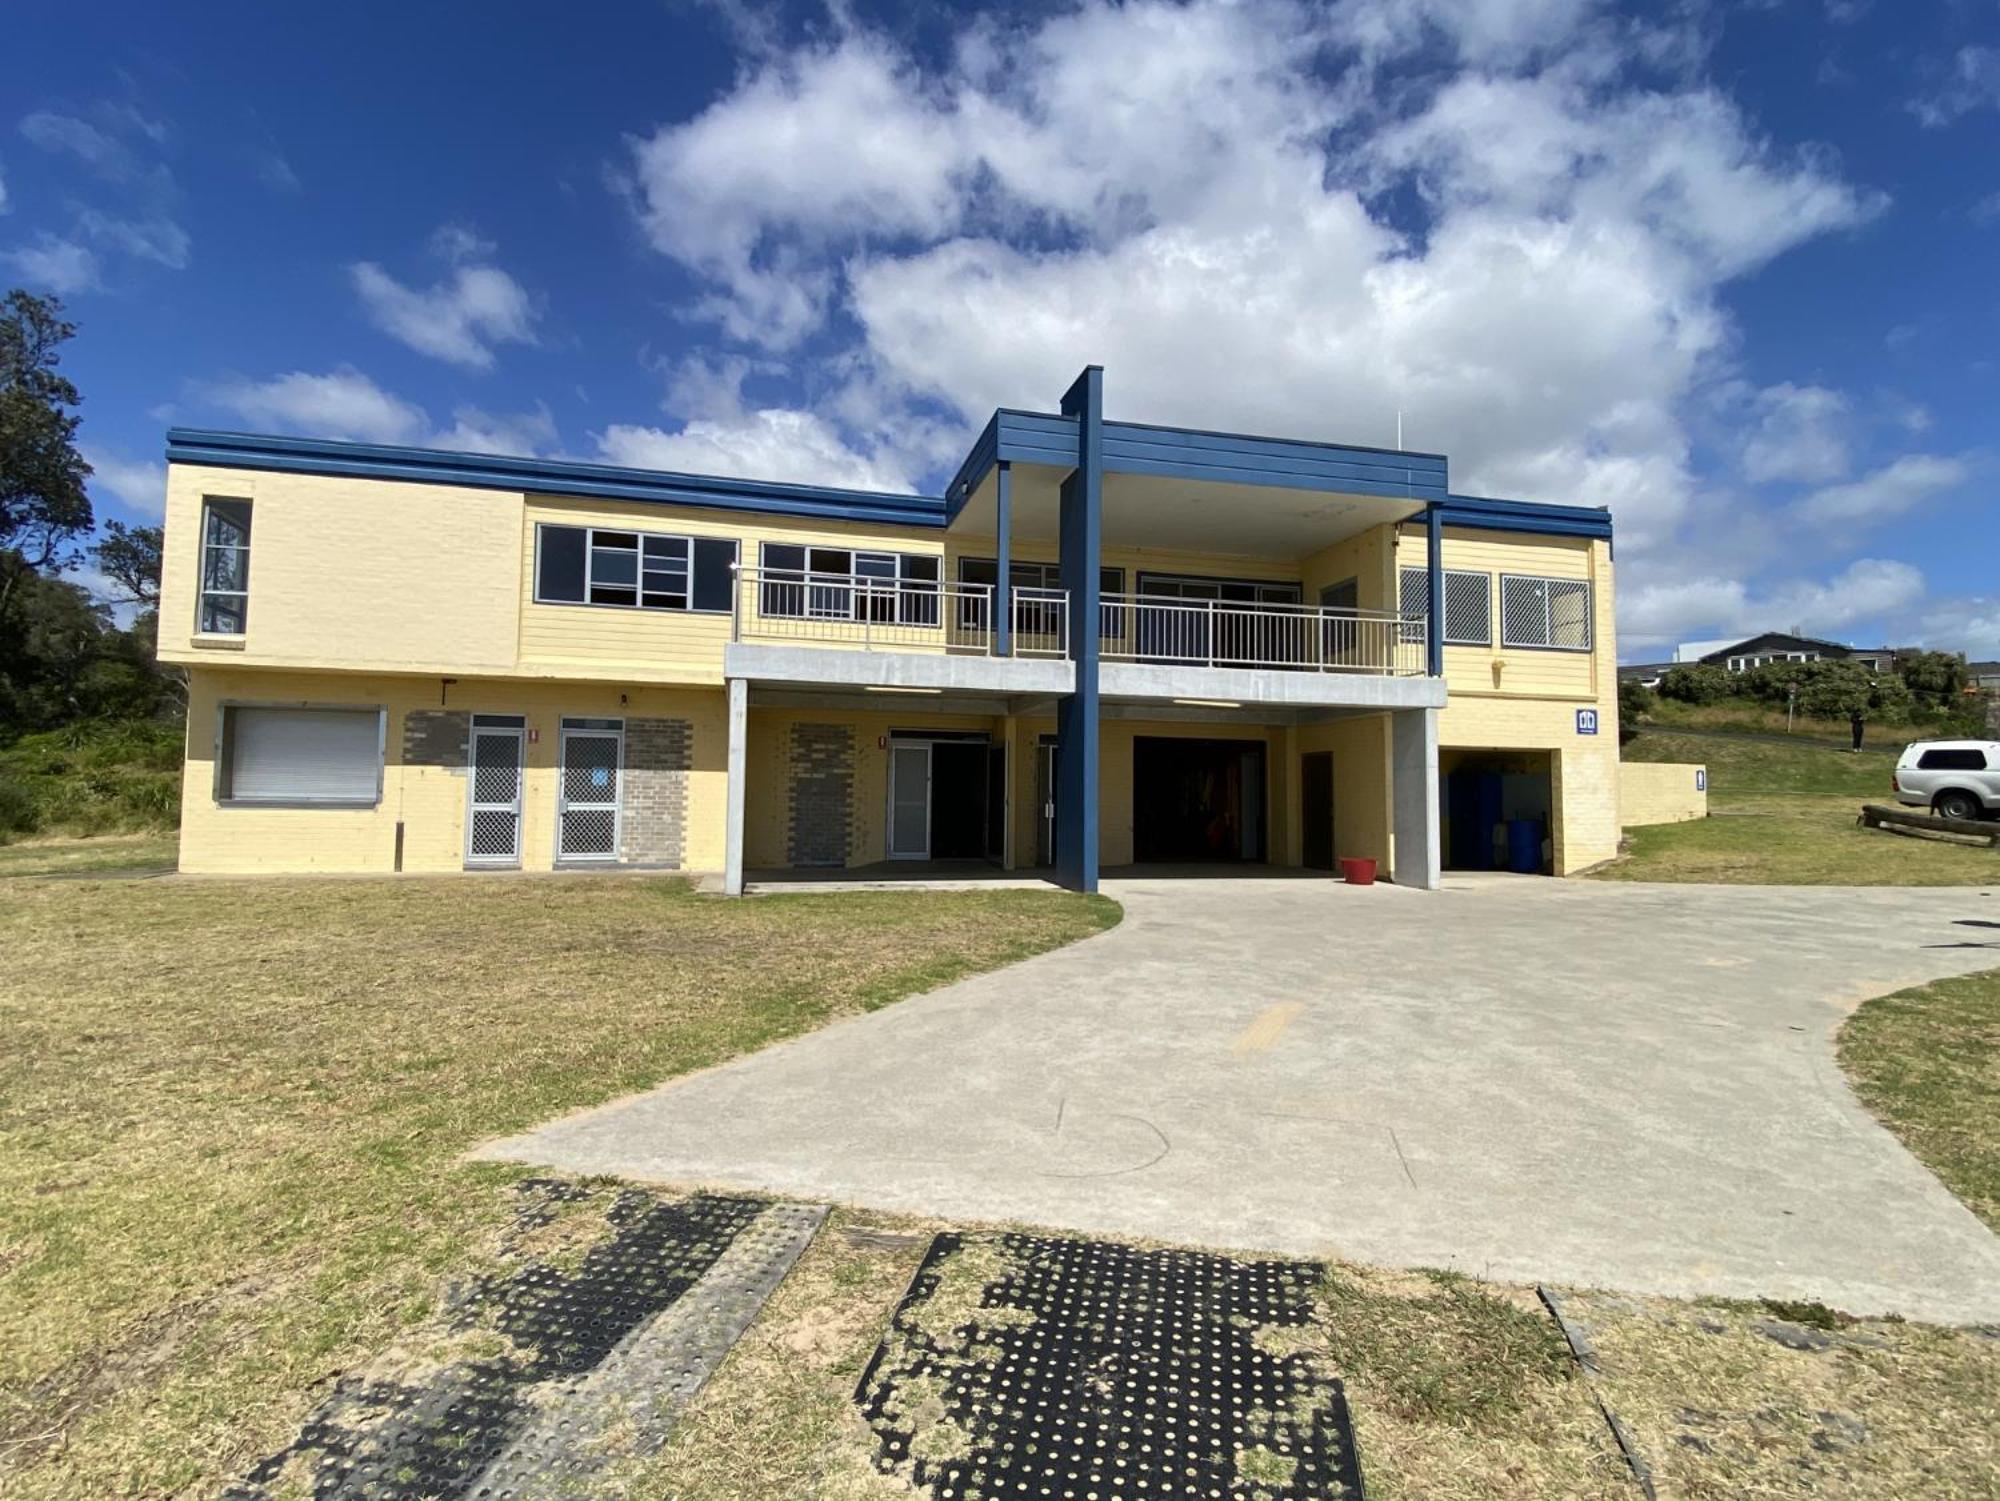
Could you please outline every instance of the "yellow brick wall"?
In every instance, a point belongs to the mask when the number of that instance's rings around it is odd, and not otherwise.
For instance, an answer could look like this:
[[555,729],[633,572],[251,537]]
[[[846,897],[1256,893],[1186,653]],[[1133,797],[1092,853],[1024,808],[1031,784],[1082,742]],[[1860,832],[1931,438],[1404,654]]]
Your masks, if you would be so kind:
[[[403,716],[414,711],[444,708],[467,713],[522,714],[535,738],[524,749],[522,868],[549,869],[554,863],[560,720],[564,717],[683,718],[693,727],[683,864],[688,870],[719,870],[723,864],[726,802],[726,697],[721,690],[669,689],[472,678],[448,685],[426,678],[201,667],[192,671],[182,806],[181,869],[198,873],[295,872],[390,872],[394,867],[396,824],[404,823],[404,870],[418,872],[458,871],[464,864],[465,777],[461,769],[402,764]],[[380,805],[369,809],[309,809],[219,805],[214,797],[219,709],[225,703],[379,707],[389,711]]]
[[[159,657],[172,662],[386,671],[463,671],[511,669],[517,656],[522,496],[514,492],[172,464],[169,468],[159,638]],[[203,499],[210,496],[251,501],[248,617],[245,636],[228,641],[200,637],[195,629]]]
[[[1336,858],[1374,858],[1385,875],[1392,869],[1391,717],[1384,714],[1341,719],[1327,724],[1300,727],[1295,733],[1297,755],[1327,750],[1333,754],[1334,788],[1334,854]],[[1303,861],[1303,830],[1296,816],[1291,820],[1285,863],[1296,866]]]
[[1620,824],[1630,827],[1695,820],[1707,817],[1707,791],[1701,783],[1705,777],[1705,766],[1689,763],[1621,763],[1619,775]]

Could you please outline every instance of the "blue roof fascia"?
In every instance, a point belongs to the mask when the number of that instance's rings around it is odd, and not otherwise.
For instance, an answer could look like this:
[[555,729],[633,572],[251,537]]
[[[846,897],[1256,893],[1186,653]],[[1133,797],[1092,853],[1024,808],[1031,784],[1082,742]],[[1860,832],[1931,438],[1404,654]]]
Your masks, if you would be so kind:
[[1543,535],[1570,536],[1610,540],[1614,532],[1609,509],[1457,495],[1449,495],[1438,506],[1443,526],[1518,532]]
[[167,461],[284,472],[396,480],[780,514],[812,518],[939,527],[947,522],[942,498],[654,471],[578,462],[531,459],[396,446],[176,428],[167,433]]
[[[1342,493],[1374,494],[1429,502],[1445,500],[1448,492],[1448,463],[1439,455],[1107,420],[1103,429],[1104,472]],[[996,464],[1003,461],[1074,467],[1077,441],[1075,420],[1064,416],[1003,408],[995,412],[947,491],[950,514],[954,519]]]

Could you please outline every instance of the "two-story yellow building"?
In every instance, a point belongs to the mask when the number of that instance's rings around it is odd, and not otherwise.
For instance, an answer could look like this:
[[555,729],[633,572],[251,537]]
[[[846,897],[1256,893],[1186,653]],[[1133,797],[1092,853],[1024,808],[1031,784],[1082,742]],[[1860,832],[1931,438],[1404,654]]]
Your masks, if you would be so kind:
[[159,653],[191,678],[180,865],[189,872],[364,872],[633,867],[719,872],[732,892],[759,869],[846,868],[899,860],[1050,868],[1066,885],[1093,889],[1101,866],[1249,862],[1331,869],[1338,858],[1370,858],[1400,883],[1436,886],[1441,867],[1583,869],[1616,851],[1618,759],[1610,517],[1602,510],[1453,496],[1442,456],[1105,421],[1100,370],[1088,369],[1053,414],[997,411],[943,497],[918,497],[494,456],[185,430],[171,432]]

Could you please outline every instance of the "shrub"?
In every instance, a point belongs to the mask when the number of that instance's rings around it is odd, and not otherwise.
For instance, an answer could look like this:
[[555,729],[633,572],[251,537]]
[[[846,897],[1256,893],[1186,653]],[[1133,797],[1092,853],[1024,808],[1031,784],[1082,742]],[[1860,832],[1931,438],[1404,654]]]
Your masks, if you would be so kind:
[[13,779],[0,776],[0,840],[35,832],[39,825],[38,812],[35,800],[28,789]]
[[1672,667],[1663,675],[1658,691],[1661,697],[1698,705],[1712,703],[1736,692],[1737,676],[1719,667],[1705,664],[1686,664]]
[[1655,703],[1655,694],[1644,683],[1629,679],[1621,681],[1619,689],[1619,711],[1621,724],[1629,726],[1651,712]]

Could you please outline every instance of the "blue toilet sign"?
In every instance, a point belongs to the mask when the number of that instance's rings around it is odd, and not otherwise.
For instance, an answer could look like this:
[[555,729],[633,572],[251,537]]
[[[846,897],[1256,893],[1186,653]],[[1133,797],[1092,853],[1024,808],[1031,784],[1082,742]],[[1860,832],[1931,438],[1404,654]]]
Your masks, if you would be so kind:
[[1598,710],[1594,708],[1579,708],[1576,712],[1576,732],[1580,735],[1596,735],[1598,731]]
[[593,787],[602,788],[609,786],[610,776],[609,769],[602,767],[591,768],[591,779]]

